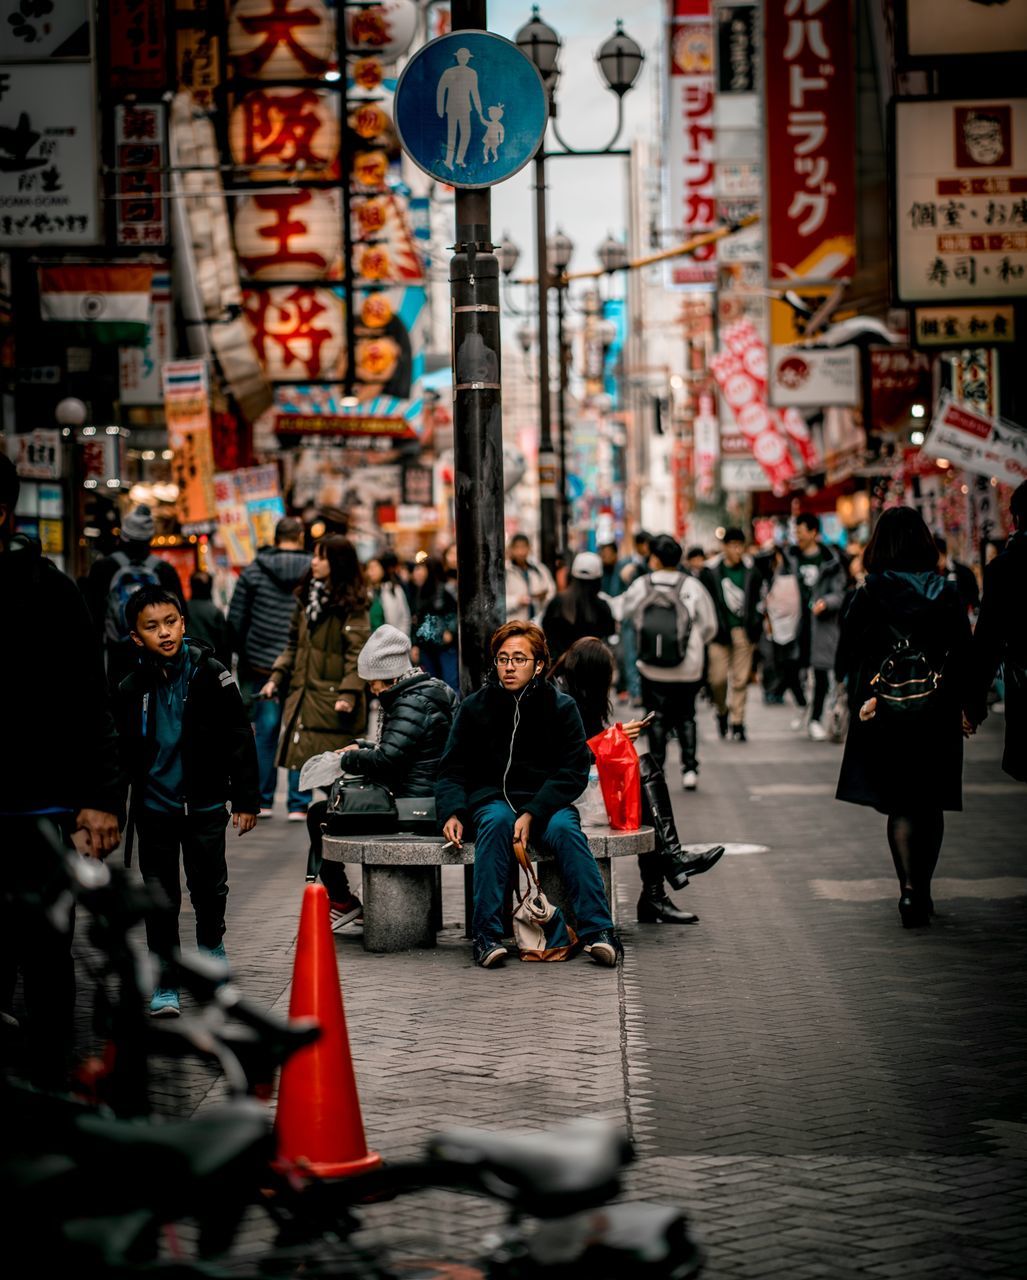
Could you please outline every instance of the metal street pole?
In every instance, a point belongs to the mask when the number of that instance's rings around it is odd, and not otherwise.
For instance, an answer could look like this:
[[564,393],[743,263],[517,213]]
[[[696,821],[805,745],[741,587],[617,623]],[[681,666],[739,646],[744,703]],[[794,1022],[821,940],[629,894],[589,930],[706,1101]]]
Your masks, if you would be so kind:
[[[491,202],[489,189],[465,190],[456,189],[456,244],[450,267],[454,406],[454,470],[455,526],[458,562],[458,618],[461,692],[465,695],[480,687],[488,666],[487,645],[493,630],[505,620],[504,505],[502,429],[499,266],[491,236]],[[486,30],[486,0],[451,0],[452,30]]]
[[547,250],[545,155],[544,137],[535,158],[536,263],[538,284],[539,415],[540,427],[538,462],[540,509],[540,555],[543,562],[551,570],[555,569],[557,525],[557,473],[556,458],[553,451],[549,362],[548,318],[549,274]]
[[559,447],[559,513],[560,547],[565,554],[569,549],[569,508],[567,482],[567,430],[566,411],[568,376],[568,355],[565,343],[564,321],[565,317],[565,281],[562,275],[557,284],[557,303],[559,362],[559,397],[558,401]]

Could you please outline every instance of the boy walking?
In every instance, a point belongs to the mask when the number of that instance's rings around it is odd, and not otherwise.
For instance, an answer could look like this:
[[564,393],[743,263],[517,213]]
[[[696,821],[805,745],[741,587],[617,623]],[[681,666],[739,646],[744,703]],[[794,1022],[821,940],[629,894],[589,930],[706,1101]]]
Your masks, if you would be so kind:
[[[228,883],[225,850],[226,802],[232,802],[231,822],[241,836],[254,827],[259,804],[257,756],[252,732],[234,676],[202,644],[185,638],[185,622],[177,597],[158,586],[144,586],[131,596],[125,612],[133,643],[143,653],[140,667],[121,682],[116,695],[116,710],[125,775],[132,785],[130,824],[138,834],[140,870],[145,880],[159,885],[173,910],[146,918],[147,945],[162,958],[179,945],[178,917],[181,905],[179,850],[196,921],[196,941],[201,952],[216,959],[226,959],[223,941]],[[179,1016],[179,993],[162,976],[149,1008],[154,1017]]]

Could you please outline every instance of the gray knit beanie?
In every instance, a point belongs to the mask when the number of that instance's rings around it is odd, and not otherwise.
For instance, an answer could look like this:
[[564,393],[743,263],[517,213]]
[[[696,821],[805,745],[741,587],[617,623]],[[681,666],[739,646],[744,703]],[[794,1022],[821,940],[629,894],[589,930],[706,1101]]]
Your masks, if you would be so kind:
[[365,680],[393,680],[403,675],[410,667],[411,640],[400,630],[385,623],[376,629],[365,644],[358,657],[358,675]]
[[128,542],[150,542],[155,532],[155,521],[148,505],[140,505],[121,521],[121,539]]

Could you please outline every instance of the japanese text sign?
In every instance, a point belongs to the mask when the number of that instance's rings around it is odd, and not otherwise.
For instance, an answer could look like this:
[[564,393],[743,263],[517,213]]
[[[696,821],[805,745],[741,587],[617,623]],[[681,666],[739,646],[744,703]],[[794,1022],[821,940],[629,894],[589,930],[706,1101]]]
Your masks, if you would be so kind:
[[916,345],[920,347],[949,347],[967,344],[1007,344],[1015,341],[1015,310],[1013,306],[954,307],[918,307],[915,311],[914,333]]
[[850,279],[855,269],[855,140],[854,41],[851,26],[850,0],[765,0],[764,78],[767,172],[768,280],[795,283]]
[[895,250],[896,294],[902,302],[996,301],[1027,295],[1027,99],[944,100],[899,100],[895,105]]
[[111,86],[121,89],[162,89],[166,87],[167,73],[167,51],[165,41],[166,21],[164,0],[106,0],[106,28],[109,34],[109,75]]
[[26,64],[0,67],[0,245],[14,247],[44,244],[48,247],[97,244],[101,232],[97,212],[98,182],[95,130],[96,98],[92,66],[87,63]]
[[166,204],[161,193],[167,154],[165,125],[165,110],[162,104],[121,104],[115,108],[115,137],[118,174],[117,183],[117,244],[127,246],[162,246],[168,239]]
[[177,512],[182,525],[194,525],[215,520],[214,466],[210,419],[209,393],[206,363],[201,360],[165,362],[162,371],[168,441],[173,451],[172,476],[178,487]]
[[[715,89],[714,66],[714,28],[709,0],[669,0],[669,44],[670,60],[665,152],[668,158],[669,207],[670,225],[687,237],[714,229],[717,224],[715,181],[714,109]],[[676,287],[716,282],[716,245],[703,246],[686,259],[674,260],[669,267],[669,282]]]
[[1000,481],[1015,486],[1027,479],[1027,431],[1011,423],[953,403],[948,397],[943,396],[922,449],[930,456],[945,458],[962,469],[983,475],[997,477]]

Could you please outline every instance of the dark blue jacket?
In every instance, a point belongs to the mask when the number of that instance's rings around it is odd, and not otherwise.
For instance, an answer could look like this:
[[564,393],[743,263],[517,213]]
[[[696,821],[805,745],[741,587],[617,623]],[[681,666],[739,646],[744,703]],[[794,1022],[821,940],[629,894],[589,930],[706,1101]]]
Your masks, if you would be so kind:
[[492,674],[485,686],[468,697],[460,704],[440,766],[435,788],[436,808],[440,823],[455,815],[465,822],[480,805],[507,798],[518,814],[527,813],[545,824],[555,812],[572,804],[586,787],[591,759],[578,709],[574,700],[541,677],[534,678],[518,696],[502,688]]
[[306,552],[264,547],[259,550],[256,559],[241,572],[231,600],[228,617],[234,649],[241,659],[241,665],[256,673],[268,675],[278,657],[288,646],[290,626],[296,602],[294,589],[309,567],[310,557]]

